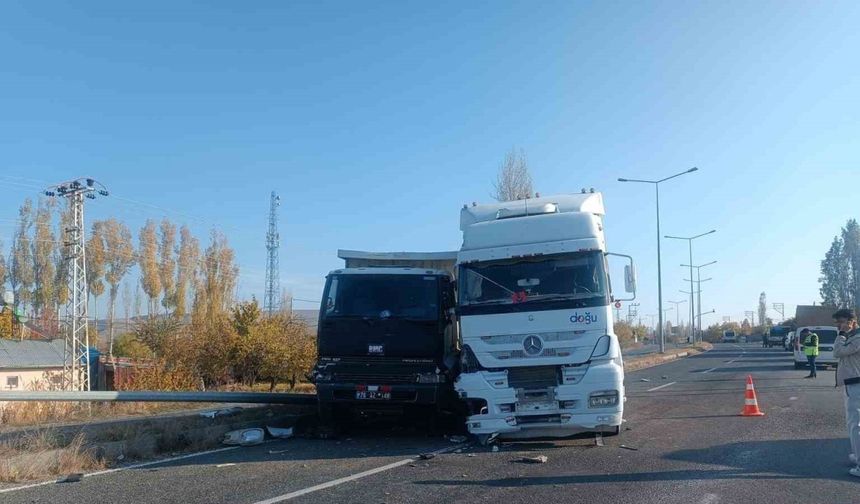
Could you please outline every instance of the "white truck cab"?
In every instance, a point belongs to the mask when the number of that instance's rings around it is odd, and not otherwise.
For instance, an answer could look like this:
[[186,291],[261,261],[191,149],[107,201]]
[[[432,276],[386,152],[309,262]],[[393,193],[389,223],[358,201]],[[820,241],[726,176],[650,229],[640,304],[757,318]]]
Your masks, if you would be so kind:
[[[493,437],[535,437],[568,435],[589,430],[617,434],[623,418],[624,376],[620,346],[613,330],[611,307],[613,299],[608,275],[603,221],[604,209],[601,193],[580,193],[464,207],[461,212],[462,247],[457,257],[459,283],[458,308],[462,346],[460,372],[454,387],[468,408],[467,428],[483,442]],[[625,280],[629,292],[635,292],[635,273],[630,257]]]

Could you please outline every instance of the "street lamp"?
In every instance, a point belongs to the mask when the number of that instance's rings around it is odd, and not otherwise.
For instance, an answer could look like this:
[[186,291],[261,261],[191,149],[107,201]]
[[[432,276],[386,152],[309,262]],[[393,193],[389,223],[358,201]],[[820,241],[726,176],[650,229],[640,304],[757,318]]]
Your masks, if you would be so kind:
[[676,327],[679,327],[679,314],[680,310],[679,309],[679,305],[684,303],[688,301],[686,300],[683,300],[679,301],[668,301],[668,302],[673,304],[676,311]]
[[[689,245],[689,261],[691,266],[693,264],[692,253],[692,241],[696,239],[716,232],[716,230],[712,230],[705,233],[689,237],[670,236],[668,235],[664,238],[683,240],[687,240]],[[690,302],[691,304],[690,308],[691,322],[694,321],[695,310],[694,309],[694,300],[691,293]],[[693,284],[691,279],[690,286],[691,292],[693,291]],[[692,280],[692,266],[689,272]]]
[[[680,266],[687,267],[696,268],[697,272],[697,279],[701,279],[700,272],[701,274],[701,268],[709,266],[714,264],[718,261],[712,261],[701,265],[683,264]],[[698,289],[699,293],[696,302],[699,312],[701,316],[701,286],[699,283]],[[700,335],[702,334],[701,319],[700,318],[698,327],[698,331]],[[700,282],[703,280],[699,280]]]
[[662,291],[661,264],[661,249],[660,226],[659,195],[659,184],[682,175],[699,170],[696,166],[687,170],[665,178],[657,180],[646,180],[636,179],[618,178],[618,182],[628,182],[652,184],[655,188],[656,204],[657,230],[657,257],[658,279],[658,311],[660,327],[659,328],[659,353],[665,353],[665,344],[663,330]]

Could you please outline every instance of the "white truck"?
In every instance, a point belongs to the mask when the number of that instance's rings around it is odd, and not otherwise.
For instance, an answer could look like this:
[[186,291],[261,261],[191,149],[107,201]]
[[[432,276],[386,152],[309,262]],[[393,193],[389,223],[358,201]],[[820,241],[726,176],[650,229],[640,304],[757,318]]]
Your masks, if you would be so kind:
[[[512,438],[559,436],[591,431],[617,435],[622,421],[624,398],[624,376],[620,346],[613,329],[610,303],[614,302],[607,269],[607,253],[604,235],[604,207],[600,192],[542,197],[483,205],[464,206],[461,212],[462,247],[457,256],[460,333],[462,344],[459,375],[454,388],[468,407],[467,428],[483,443],[497,436]],[[635,271],[630,256],[622,256],[631,262],[625,269],[626,290],[635,294]]]

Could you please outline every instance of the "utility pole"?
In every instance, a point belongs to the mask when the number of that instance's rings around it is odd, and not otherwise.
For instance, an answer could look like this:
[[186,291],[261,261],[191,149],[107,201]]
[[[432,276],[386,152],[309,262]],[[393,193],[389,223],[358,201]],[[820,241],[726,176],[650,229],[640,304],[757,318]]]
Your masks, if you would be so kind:
[[676,312],[676,327],[680,327],[680,316],[679,305],[684,303],[688,301],[686,300],[683,300],[679,301],[667,301],[672,304],[673,304]]
[[785,320],[784,313],[784,303],[773,303],[772,306],[774,310],[780,314],[781,318],[781,322]]
[[90,358],[88,332],[88,286],[86,278],[84,199],[96,199],[96,195],[109,196],[105,186],[91,178],[80,178],[55,185],[47,188],[43,194],[50,197],[65,197],[68,202],[70,221],[63,231],[65,236],[63,241],[68,266],[67,275],[69,297],[66,307],[66,316],[69,327],[64,339],[63,385],[65,390],[74,391],[91,391]]
[[633,309],[641,305],[638,303],[632,303],[628,305],[628,314],[627,316],[628,324],[632,324],[633,319],[637,316],[638,310],[639,309]]
[[267,260],[266,267],[266,289],[264,295],[264,311],[270,316],[278,309],[280,292],[279,281],[279,234],[277,224],[277,209],[280,203],[280,199],[273,190],[270,196],[270,207],[268,223],[268,229],[266,237]]
[[[693,240],[715,233],[715,229],[710,231],[693,236],[688,237],[670,236],[668,235],[664,237],[668,239],[684,240],[688,241],[689,249],[690,280],[690,290],[691,294],[693,290],[693,278],[692,274],[693,266],[692,244]],[[690,295],[690,304],[691,326],[695,326],[695,311],[694,306],[695,302],[692,294]]]

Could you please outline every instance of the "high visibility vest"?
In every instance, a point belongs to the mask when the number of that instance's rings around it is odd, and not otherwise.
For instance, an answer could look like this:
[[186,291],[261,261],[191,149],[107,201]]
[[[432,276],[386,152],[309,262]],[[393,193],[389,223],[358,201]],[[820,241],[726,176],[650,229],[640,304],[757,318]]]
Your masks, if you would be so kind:
[[819,356],[819,339],[817,333],[809,333],[804,340],[803,344],[804,348],[804,354],[808,356]]

